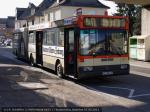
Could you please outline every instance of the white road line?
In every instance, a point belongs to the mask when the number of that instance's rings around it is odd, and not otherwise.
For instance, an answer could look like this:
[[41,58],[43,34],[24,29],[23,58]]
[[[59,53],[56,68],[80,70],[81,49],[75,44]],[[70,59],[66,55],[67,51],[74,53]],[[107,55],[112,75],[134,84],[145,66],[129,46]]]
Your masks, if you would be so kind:
[[128,97],[129,98],[133,98],[133,95],[135,91],[134,89],[131,89],[130,93]]
[[100,87],[114,89],[119,89],[131,91],[130,92],[128,96],[128,98],[134,98],[141,97],[150,96],[150,94],[146,94],[134,95],[135,91],[134,89],[124,88],[120,87],[116,87],[104,86],[98,86]]
[[139,95],[135,95],[131,97],[133,98],[141,97],[150,96],[150,94],[141,94]]
[[132,98],[133,95],[135,91],[134,89],[126,88],[120,87],[116,87],[104,86],[100,86],[100,87],[113,89],[119,89],[131,91],[130,92],[128,96],[128,98]]
[[120,87],[116,87],[106,86],[99,86],[102,87],[106,88],[119,89],[127,90],[131,91],[132,89]]
[[94,93],[98,95],[102,95],[111,97],[117,99],[119,99],[121,97],[119,96],[112,95],[107,93],[101,92],[99,90],[89,86],[82,84],[79,83],[79,85],[75,85],[81,88],[82,89],[84,88],[82,87],[86,87],[83,89],[85,89],[90,92]]

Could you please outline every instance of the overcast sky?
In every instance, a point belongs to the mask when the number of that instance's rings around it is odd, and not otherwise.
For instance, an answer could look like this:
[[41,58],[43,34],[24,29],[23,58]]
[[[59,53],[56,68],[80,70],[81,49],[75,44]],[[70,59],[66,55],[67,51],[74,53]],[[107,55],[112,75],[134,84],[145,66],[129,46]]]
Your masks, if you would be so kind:
[[[26,7],[24,8],[28,7],[29,2],[31,2],[35,4],[35,5],[39,5],[43,0],[0,0],[1,1],[0,4],[0,18],[6,18],[8,16],[15,16],[15,11],[16,7]],[[110,2],[106,2],[105,0],[99,0],[101,1],[110,7],[112,7],[110,11],[109,9],[109,14],[110,14],[115,11],[115,7],[114,3]]]

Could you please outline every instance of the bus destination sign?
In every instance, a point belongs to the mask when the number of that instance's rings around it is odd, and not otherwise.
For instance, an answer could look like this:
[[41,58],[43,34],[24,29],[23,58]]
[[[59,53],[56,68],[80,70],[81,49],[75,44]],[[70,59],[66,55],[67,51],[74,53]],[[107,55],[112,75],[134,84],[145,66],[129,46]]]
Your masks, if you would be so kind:
[[124,23],[126,23],[126,19],[124,18],[99,18],[88,17],[84,18],[84,24],[83,22],[84,27],[93,27],[108,28],[125,28],[126,24]]

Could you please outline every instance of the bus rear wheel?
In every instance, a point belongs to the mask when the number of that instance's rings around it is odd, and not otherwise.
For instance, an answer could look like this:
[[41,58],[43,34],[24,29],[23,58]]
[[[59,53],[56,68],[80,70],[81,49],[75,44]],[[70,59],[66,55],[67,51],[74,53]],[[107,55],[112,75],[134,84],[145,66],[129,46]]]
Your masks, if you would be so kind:
[[64,74],[63,73],[63,68],[61,64],[62,63],[58,63],[56,66],[56,73],[59,78],[65,78]]

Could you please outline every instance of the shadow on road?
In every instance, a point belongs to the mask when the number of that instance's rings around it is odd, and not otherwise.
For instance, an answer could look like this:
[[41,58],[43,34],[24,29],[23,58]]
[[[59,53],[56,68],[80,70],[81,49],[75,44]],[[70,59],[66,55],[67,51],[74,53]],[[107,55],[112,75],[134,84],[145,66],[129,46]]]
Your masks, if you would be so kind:
[[[64,100],[55,97],[49,96],[45,94],[39,93],[36,90],[36,89],[30,89],[23,87],[19,87],[22,86],[17,83],[20,82],[38,82],[42,83],[37,79],[43,77],[41,76],[37,76],[36,80],[31,73],[31,77],[26,75],[29,75],[25,73],[24,69],[17,67],[0,67],[0,103],[0,107],[57,107],[65,105],[67,106],[71,106],[75,107],[78,106],[72,103],[73,102],[65,101],[65,104],[63,104],[64,102]],[[15,89],[17,88],[22,88],[20,89]],[[40,91],[40,89],[39,90],[37,89],[38,91]]]

